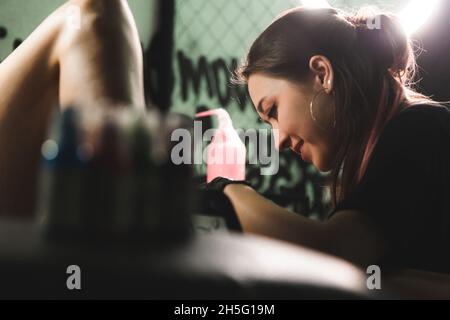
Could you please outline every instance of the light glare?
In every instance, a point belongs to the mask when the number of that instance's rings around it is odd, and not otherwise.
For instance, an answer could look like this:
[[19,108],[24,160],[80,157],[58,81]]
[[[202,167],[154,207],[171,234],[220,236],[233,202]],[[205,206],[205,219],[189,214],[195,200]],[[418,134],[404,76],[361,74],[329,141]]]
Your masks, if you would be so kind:
[[315,8],[326,8],[331,7],[327,0],[302,0],[302,4],[305,6]]
[[411,35],[418,30],[421,26],[425,24],[430,17],[436,10],[438,6],[441,2],[441,0],[430,0],[426,1],[420,0],[412,0],[406,7],[399,15],[406,33],[409,35]]

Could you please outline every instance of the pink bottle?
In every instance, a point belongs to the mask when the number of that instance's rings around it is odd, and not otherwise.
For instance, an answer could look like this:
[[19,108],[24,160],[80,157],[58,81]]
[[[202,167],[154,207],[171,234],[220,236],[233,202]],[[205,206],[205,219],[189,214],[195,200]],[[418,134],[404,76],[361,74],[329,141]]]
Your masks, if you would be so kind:
[[227,111],[221,108],[202,112],[196,114],[196,117],[204,117],[214,115],[218,116],[219,127],[216,131],[211,143],[208,145],[207,156],[207,183],[218,177],[224,177],[233,180],[245,180],[246,147],[239,137],[232,124],[232,121]]

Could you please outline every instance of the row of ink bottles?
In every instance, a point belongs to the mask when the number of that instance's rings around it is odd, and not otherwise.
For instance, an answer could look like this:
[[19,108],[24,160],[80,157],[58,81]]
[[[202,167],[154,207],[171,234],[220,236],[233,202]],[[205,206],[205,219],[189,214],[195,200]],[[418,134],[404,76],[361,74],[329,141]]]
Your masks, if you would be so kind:
[[38,216],[47,239],[56,241],[97,242],[136,242],[142,244],[155,244],[177,242],[185,239],[191,234],[190,214],[194,209],[195,203],[192,184],[192,167],[186,164],[175,165],[171,160],[170,154],[172,146],[170,136],[173,130],[181,127],[190,130],[191,122],[182,116],[175,114],[163,115],[155,110],[144,113],[134,110],[102,110],[83,112],[73,108],[67,108],[54,116],[48,137],[42,147],[42,162],[39,209]]

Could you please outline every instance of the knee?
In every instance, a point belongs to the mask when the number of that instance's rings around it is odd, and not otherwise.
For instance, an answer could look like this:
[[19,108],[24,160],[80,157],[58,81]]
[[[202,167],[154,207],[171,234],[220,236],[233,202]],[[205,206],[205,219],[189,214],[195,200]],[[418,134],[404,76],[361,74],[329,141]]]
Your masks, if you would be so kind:
[[[138,33],[136,27],[133,17],[126,1],[124,0],[70,0],[67,5],[73,5],[77,9],[75,14],[80,16],[74,19],[80,23],[75,27],[69,23],[65,23],[63,34],[67,36],[67,39],[78,41],[93,38],[107,40],[114,37],[122,35],[136,37]],[[71,19],[65,19],[68,21]]]
[[74,5],[84,12],[91,12],[89,13],[95,12],[100,13],[105,11],[106,10],[115,9],[119,8],[124,5],[124,1],[126,5],[126,1],[122,0],[70,0],[68,5]]
[[87,27],[97,26],[114,25],[114,24],[127,22],[130,18],[130,10],[126,0],[70,0],[67,5],[73,6],[78,9],[82,19]]

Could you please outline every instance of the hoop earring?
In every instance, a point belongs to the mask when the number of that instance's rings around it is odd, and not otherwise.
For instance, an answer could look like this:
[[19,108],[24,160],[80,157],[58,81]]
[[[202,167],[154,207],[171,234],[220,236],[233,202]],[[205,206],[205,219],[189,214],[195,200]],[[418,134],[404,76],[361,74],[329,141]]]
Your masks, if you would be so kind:
[[[322,126],[320,124],[314,115],[313,108],[314,110],[314,103],[318,95],[326,90],[324,87],[323,89],[322,89],[316,93],[310,103],[310,113],[311,117],[318,127],[325,131],[328,131],[330,128],[325,128]],[[333,118],[334,118],[332,127],[331,128],[332,129],[334,129],[336,125],[336,118],[335,109],[335,105],[333,104],[334,105],[333,112]],[[333,94],[334,96],[334,91]]]

